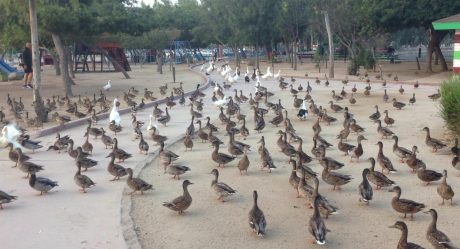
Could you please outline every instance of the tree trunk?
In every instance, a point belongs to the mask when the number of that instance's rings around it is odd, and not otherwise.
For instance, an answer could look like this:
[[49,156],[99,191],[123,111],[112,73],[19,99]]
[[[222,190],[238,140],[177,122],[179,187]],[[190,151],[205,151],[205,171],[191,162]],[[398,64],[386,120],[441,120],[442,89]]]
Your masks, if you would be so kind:
[[259,65],[259,58],[258,47],[259,49],[258,44],[256,44],[255,48],[256,52],[255,50],[256,54],[256,67],[260,72]]
[[433,72],[432,68],[433,52],[437,52],[436,53],[438,57],[441,62],[443,72],[448,70],[444,57],[440,48],[440,44],[442,40],[447,33],[448,32],[442,31],[436,31],[431,25],[428,30],[429,36],[429,43],[427,47],[427,59],[426,61],[427,65],[426,71],[429,72]]
[[[298,46],[297,42],[294,42],[294,50],[293,48],[294,52],[294,65],[293,69],[296,70],[297,70],[297,63],[298,55],[297,57]],[[298,40],[296,39],[295,39],[296,41]]]
[[440,61],[441,65],[441,70],[444,71],[448,71],[448,69],[447,64],[440,48],[440,45],[438,44],[436,44],[434,48],[436,57]]
[[66,96],[71,97],[73,96],[71,87],[72,83],[72,81],[69,75],[69,72],[67,58],[65,49],[64,45],[63,45],[60,37],[58,34],[52,33],[52,38],[56,48],[56,50],[59,56],[59,64],[61,71],[61,76],[63,85],[65,92],[64,92]]
[[103,54],[109,61],[109,62],[113,64],[116,70],[120,70],[120,71],[124,76],[126,79],[130,79],[130,77],[129,75],[123,67],[114,59],[107,53],[107,51],[98,47],[95,47],[95,50],[98,52]]
[[43,122],[47,122],[48,116],[46,112],[44,107],[44,103],[42,100],[40,92],[41,86],[41,75],[40,66],[39,47],[38,28],[37,13],[36,4],[36,0],[29,0],[29,11],[30,25],[32,50],[33,72],[33,81],[34,85],[33,89],[33,93],[34,109],[38,119]]
[[162,54],[163,55],[161,50],[157,50],[157,59],[156,57],[157,63],[157,72],[160,72],[158,73],[163,74],[162,65],[163,67],[163,58]]
[[328,37],[329,49],[329,78],[334,78],[334,46],[332,36],[332,31],[329,17],[328,12],[324,12],[326,28]]
[[59,56],[54,51],[49,53],[51,54],[53,61],[53,65],[55,69],[56,76],[60,76],[61,74],[61,72],[59,64]]
[[73,60],[71,49],[72,48],[68,47],[66,49],[66,55],[68,62],[68,67],[69,73],[71,77],[72,83],[74,85],[76,85],[73,79],[75,79],[75,74],[73,69],[74,65]]

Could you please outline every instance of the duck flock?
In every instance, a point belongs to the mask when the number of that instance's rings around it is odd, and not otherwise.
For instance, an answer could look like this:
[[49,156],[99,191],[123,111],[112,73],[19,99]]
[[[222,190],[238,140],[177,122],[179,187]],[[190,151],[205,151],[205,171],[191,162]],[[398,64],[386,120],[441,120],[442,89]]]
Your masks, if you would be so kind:
[[[452,205],[455,191],[447,181],[447,170],[438,171],[418,157],[419,147],[425,146],[432,150],[433,156],[443,151],[452,154],[451,169],[460,170],[458,140],[451,148],[444,142],[431,136],[429,126],[422,128],[426,135],[425,144],[415,145],[410,149],[400,146],[398,140],[409,134],[397,134],[392,130],[394,125],[411,125],[397,122],[396,118],[390,117],[390,111],[401,112],[417,104],[414,92],[407,102],[402,100],[405,92],[402,83],[397,91],[390,91],[385,80],[380,87],[365,74],[366,86],[360,90],[346,79],[342,83],[316,78],[312,84],[307,80],[282,77],[280,70],[274,75],[268,67],[263,75],[257,69],[249,70],[248,66],[243,76],[238,68],[234,70],[226,63],[218,64],[212,61],[201,67],[201,71],[210,77],[211,90],[206,92],[199,89],[200,85],[186,97],[181,83],[161,104],[155,104],[147,120],[138,120],[136,113],[145,108],[144,100],[157,101],[152,96],[153,92],[146,89],[139,105],[135,101],[139,92],[132,86],[122,99],[131,109],[131,126],[126,124],[119,112],[120,101],[116,98],[111,101],[111,109],[107,108],[107,99],[103,91],[110,91],[111,83],[104,85],[99,97],[87,98],[72,103],[69,99],[56,98],[61,104],[55,108],[67,107],[76,117],[88,120],[87,126],[81,133],[85,139],[83,145],[75,147],[75,140],[68,135],[57,134],[55,142],[46,149],[57,153],[66,152],[75,163],[74,183],[81,192],[91,194],[91,188],[98,187],[91,177],[91,170],[101,163],[92,158],[94,143],[102,143],[110,159],[106,167],[111,181],[124,181],[131,190],[130,194],[156,191],[153,186],[154,179],[135,177],[131,168],[123,166],[125,160],[130,160],[136,153],[145,154],[158,147],[158,157],[165,174],[170,174],[175,181],[186,177],[196,166],[188,165],[177,152],[168,149],[166,145],[171,139],[160,133],[160,129],[171,129],[168,124],[182,130],[185,153],[203,156],[203,161],[214,166],[209,170],[213,176],[210,189],[224,205],[232,205],[232,196],[240,195],[236,188],[219,180],[219,176],[236,166],[242,178],[254,168],[269,175],[281,168],[290,167],[286,179],[286,185],[291,186],[297,198],[305,199],[305,206],[314,210],[306,214],[308,222],[305,232],[307,238],[313,243],[324,245],[335,232],[328,229],[327,223],[331,217],[342,215],[338,211],[352,207],[340,207],[332,200],[326,197],[326,191],[319,191],[320,186],[328,186],[331,191],[354,192],[358,203],[371,210],[374,195],[385,195],[383,189],[394,193],[394,197],[387,203],[394,211],[412,219],[417,212],[425,212],[431,215],[432,221],[427,227],[426,238],[434,248],[457,248],[447,235],[440,231],[436,225],[438,213],[435,209],[428,209],[433,203],[420,203],[415,200],[401,198],[403,190],[393,176],[401,173],[405,167],[426,186],[436,182],[436,187],[413,186],[421,191],[436,192],[440,201]],[[45,167],[34,162],[34,152],[43,149],[39,141],[32,140],[25,129],[14,122],[8,122],[2,129],[1,145],[9,148],[8,157],[29,181],[30,187],[43,195],[59,187],[59,179],[50,179],[43,176]],[[270,215],[264,212],[263,196],[257,186],[253,186],[251,208],[247,210],[249,228],[262,237],[270,233]],[[187,178],[182,183],[182,195],[162,202],[163,207],[184,215],[183,219],[187,219],[186,211],[193,206],[193,192],[188,189],[194,182]],[[407,241],[409,223],[395,220],[392,224],[380,224],[401,230],[402,234],[397,248],[423,248]],[[374,98],[374,112],[365,117],[352,114],[353,108],[363,102],[367,103],[366,98]],[[98,117],[94,106],[100,102],[101,110],[110,111],[108,127],[98,127]],[[189,110],[190,123],[186,125],[175,123],[176,116],[171,113],[172,109]],[[132,133],[132,139],[138,141],[138,148],[124,147],[124,141],[116,138],[122,133]],[[379,148],[376,156],[363,159],[365,152],[363,144],[365,140]],[[0,190],[0,208],[19,198]],[[361,166],[360,175],[345,174],[347,168],[362,164],[368,164],[367,168]],[[315,89],[330,89],[330,99],[317,98]],[[56,113],[52,116],[63,128],[70,118]],[[383,144],[392,141],[393,156],[385,156]],[[428,96],[419,96],[435,101],[441,97],[439,91]],[[212,151],[204,152],[195,150],[205,144],[212,147]],[[339,134],[331,134],[330,129],[335,126],[342,126]],[[167,95],[168,88],[167,84],[159,88],[162,95]],[[327,155],[338,151],[344,158],[331,157]],[[380,112],[379,105],[389,106],[393,108]],[[78,114],[78,106],[88,109],[85,113]],[[272,138],[276,138],[276,152],[271,145]],[[12,110],[18,107],[8,97]],[[304,151],[303,146],[311,145],[311,151]],[[304,135],[307,128],[313,132],[308,136]],[[417,82],[413,87],[414,91],[420,87]],[[292,100],[286,101],[285,95],[289,95]],[[255,86],[248,92],[248,85]],[[223,142],[224,137],[228,137],[228,142]],[[249,143],[257,140],[257,145]]]

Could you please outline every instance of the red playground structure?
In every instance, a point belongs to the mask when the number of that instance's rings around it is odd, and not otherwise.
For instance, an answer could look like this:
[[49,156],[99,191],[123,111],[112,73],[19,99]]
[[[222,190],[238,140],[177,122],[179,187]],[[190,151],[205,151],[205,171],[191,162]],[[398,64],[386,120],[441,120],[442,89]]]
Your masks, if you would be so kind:
[[[95,47],[91,47],[83,43],[75,44],[74,58],[73,56],[74,64],[74,72],[116,71],[121,71],[120,66],[126,71],[131,71],[130,65],[127,59],[123,48],[119,44],[115,43],[105,43],[99,44]],[[108,66],[104,69],[104,58],[110,56],[116,63],[110,63],[113,65],[113,69]],[[110,59],[107,61],[111,61]]]

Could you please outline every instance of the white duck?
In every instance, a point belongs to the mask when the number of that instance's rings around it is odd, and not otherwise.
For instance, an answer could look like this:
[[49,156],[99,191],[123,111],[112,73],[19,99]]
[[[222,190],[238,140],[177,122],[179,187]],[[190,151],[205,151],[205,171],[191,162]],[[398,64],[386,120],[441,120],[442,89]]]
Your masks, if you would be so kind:
[[234,76],[233,77],[230,73],[226,75],[228,76],[226,77],[227,79],[226,80],[230,83],[235,83]]
[[213,70],[214,69],[214,65],[212,61],[209,62],[209,66],[206,70],[206,73],[210,74]]
[[146,128],[147,132],[151,135],[159,132],[158,126],[156,122],[156,120],[155,122],[152,114],[150,114],[149,117],[149,122]]
[[113,102],[113,105],[112,110],[109,116],[109,120],[110,122],[113,121],[115,122],[115,125],[119,126],[121,122],[121,118],[119,113],[118,110],[117,106],[118,100],[116,97]]
[[112,85],[111,84],[111,80],[108,80],[107,84],[103,86],[103,89],[107,91],[109,91],[111,89]]
[[303,100],[302,105],[298,112],[297,117],[302,120],[305,120],[308,116],[307,104],[307,100]]
[[215,106],[219,108],[222,107],[223,107],[227,105],[229,101],[229,97],[228,96],[224,96],[224,98],[220,100],[215,101],[214,104]]
[[273,77],[273,75],[270,71],[270,67],[267,67],[267,70],[265,74],[263,76],[262,74],[262,79],[266,79],[272,77]]
[[273,76],[276,80],[277,79],[280,77],[280,71],[279,69],[277,74],[273,74],[275,75]]
[[12,143],[14,147],[15,148],[19,148],[23,149],[23,148],[17,141],[17,140],[21,134],[21,133],[16,127],[14,123],[11,123],[3,127],[2,132],[1,130],[2,135],[0,138],[0,147],[2,148],[7,146],[9,144],[7,143]]

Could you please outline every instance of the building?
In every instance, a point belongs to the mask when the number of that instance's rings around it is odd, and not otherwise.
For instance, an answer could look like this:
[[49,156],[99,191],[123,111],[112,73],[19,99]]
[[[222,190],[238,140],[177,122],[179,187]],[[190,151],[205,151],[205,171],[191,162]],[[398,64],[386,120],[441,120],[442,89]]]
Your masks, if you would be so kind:
[[435,30],[455,30],[454,46],[453,61],[453,73],[456,74],[460,74],[460,12],[459,14],[448,17],[435,21],[432,23]]

